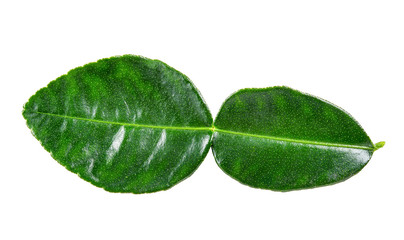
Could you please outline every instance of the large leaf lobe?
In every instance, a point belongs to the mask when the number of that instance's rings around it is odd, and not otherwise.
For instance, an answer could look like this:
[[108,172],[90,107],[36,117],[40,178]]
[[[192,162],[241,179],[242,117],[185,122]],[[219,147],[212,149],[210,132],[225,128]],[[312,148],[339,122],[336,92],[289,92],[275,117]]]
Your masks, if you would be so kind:
[[136,193],[153,192],[169,188],[193,173],[205,157],[210,147],[212,118],[209,111],[199,93],[187,77],[162,62],[131,55],[100,60],[75,69],[53,81],[45,88],[38,91],[25,105],[23,114],[30,129],[46,150],[50,152],[54,158],[68,169],[93,184],[113,192],[131,192]]

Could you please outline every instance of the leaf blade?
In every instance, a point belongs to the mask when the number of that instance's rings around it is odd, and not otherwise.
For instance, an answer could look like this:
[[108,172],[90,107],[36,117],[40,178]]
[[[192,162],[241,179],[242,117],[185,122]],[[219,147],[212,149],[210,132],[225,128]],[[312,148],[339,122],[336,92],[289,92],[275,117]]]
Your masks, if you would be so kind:
[[209,150],[212,133],[210,129],[213,120],[200,94],[187,77],[162,62],[131,55],[100,60],[72,70],[33,95],[25,106],[23,115],[34,135],[59,163],[85,180],[112,192],[128,192],[139,193],[152,192],[167,189],[191,175],[201,163]]

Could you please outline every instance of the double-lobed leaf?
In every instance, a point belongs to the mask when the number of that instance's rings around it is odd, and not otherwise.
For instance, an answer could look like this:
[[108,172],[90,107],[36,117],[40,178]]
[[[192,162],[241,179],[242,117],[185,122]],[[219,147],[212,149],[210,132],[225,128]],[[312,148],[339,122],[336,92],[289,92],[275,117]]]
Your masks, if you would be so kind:
[[152,192],[167,189],[192,174],[201,163],[209,150],[212,132],[210,128],[213,120],[207,107],[199,93],[187,77],[169,66],[159,61],[131,55],[103,59],[72,70],[54,81],[31,97],[24,107],[23,115],[34,135],[59,163],[89,182],[112,192],[126,192],[139,193]]
[[345,111],[325,101],[286,87],[277,87],[261,89],[244,89],[237,92],[225,101],[214,123],[210,113],[199,92],[186,76],[162,62],[132,55],[125,55],[101,60],[75,69],[53,81],[30,98],[24,107],[23,114],[32,133],[59,163],[85,180],[108,191],[117,192],[145,193],[168,189],[192,174],[202,162],[211,146],[217,163],[222,170],[238,181],[251,187],[281,191],[310,188],[327,185],[342,181],[360,171],[367,163],[376,149],[384,143],[374,145],[359,124]]
[[361,170],[369,161],[373,153],[379,146],[375,146],[361,127],[351,116],[340,108],[325,101],[286,87],[275,87],[260,89],[244,89],[237,92],[225,101],[214,123],[215,129],[213,140],[213,153],[220,168],[229,175],[244,184],[257,188],[285,191],[317,187],[327,185],[345,180]]

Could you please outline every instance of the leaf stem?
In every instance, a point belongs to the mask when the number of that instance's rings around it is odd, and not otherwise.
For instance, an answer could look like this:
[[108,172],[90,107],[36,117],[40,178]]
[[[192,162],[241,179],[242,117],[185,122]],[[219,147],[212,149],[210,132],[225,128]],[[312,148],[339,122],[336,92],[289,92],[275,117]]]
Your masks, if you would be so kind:
[[375,151],[381,148],[385,145],[385,141],[382,141],[375,144],[374,152]]

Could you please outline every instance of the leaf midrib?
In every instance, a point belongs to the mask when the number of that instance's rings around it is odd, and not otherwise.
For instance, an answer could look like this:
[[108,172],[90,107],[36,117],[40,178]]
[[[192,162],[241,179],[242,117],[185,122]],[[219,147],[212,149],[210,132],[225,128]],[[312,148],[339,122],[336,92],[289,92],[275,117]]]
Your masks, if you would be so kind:
[[215,131],[230,134],[245,136],[251,137],[262,138],[277,141],[288,142],[302,144],[316,145],[323,146],[331,147],[344,148],[362,149],[365,150],[375,150],[375,148],[373,147],[369,147],[356,145],[352,145],[333,143],[321,142],[306,140],[294,139],[286,138],[271,136],[260,135],[254,134],[237,132],[233,131],[225,130],[214,128]]
[[210,127],[186,127],[168,126],[148,125],[143,124],[127,123],[121,122],[117,122],[101,120],[86,118],[79,117],[75,117],[64,115],[50,113],[40,112],[36,111],[35,113],[52,116],[57,117],[70,119],[77,120],[87,121],[91,122],[107,124],[124,126],[141,127],[148,128],[163,129],[184,130],[211,130],[214,128]]
[[376,147],[370,147],[355,145],[350,145],[333,143],[321,142],[305,140],[285,138],[272,136],[261,135],[232,131],[219,129],[213,126],[211,127],[188,127],[168,126],[148,125],[142,124],[128,123],[107,121],[87,118],[75,117],[64,115],[50,113],[40,112],[36,111],[35,113],[51,116],[70,119],[77,120],[87,121],[99,123],[116,125],[125,126],[139,127],[159,129],[185,130],[205,131],[209,130],[213,132],[220,132],[230,134],[245,136],[249,137],[262,138],[277,141],[288,142],[302,144],[317,145],[322,146],[342,148],[348,148],[368,150],[374,151]]

